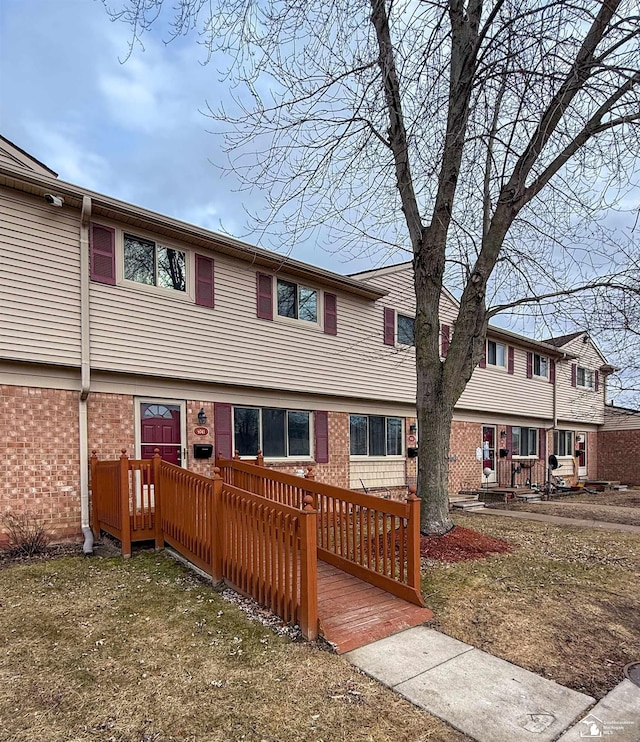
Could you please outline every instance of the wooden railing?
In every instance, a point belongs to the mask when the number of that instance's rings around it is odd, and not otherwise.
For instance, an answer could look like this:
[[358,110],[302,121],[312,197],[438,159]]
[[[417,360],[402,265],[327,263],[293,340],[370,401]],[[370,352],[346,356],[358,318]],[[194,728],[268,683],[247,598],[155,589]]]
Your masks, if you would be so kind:
[[312,471],[307,470],[306,478],[279,472],[239,459],[219,459],[216,463],[226,484],[249,490],[275,502],[301,509],[306,495],[311,495],[313,504],[318,513],[318,557],[323,560],[359,578],[418,605],[423,605],[420,587],[420,503],[413,488],[405,502],[389,500],[314,481]]
[[294,507],[223,482],[218,469],[214,469],[214,477],[207,478],[161,460],[158,453],[150,460],[128,460],[125,450],[117,461],[99,461],[94,450],[91,460],[92,484],[92,526],[97,536],[102,529],[121,540],[123,556],[130,557],[132,541],[154,539],[158,549],[166,543],[217,580],[225,580],[238,590],[252,597],[288,622],[298,623],[304,636],[314,640],[318,634],[317,597],[317,514],[310,496]]

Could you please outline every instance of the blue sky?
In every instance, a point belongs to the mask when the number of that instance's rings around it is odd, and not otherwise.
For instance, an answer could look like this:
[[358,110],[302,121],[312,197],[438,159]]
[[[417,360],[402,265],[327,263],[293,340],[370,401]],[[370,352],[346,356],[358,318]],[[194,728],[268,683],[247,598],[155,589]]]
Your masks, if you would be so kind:
[[[102,3],[96,0],[0,0],[0,133],[59,173],[61,178],[123,200],[270,248],[270,244],[247,232],[247,210],[257,210],[264,204],[259,190],[240,192],[233,177],[224,177],[215,165],[223,164],[220,139],[211,132],[214,123],[202,114],[208,100],[214,106],[228,91],[218,82],[215,62],[204,67],[204,54],[191,37],[165,45],[159,34],[146,35],[144,53],[139,49],[122,65],[119,60],[127,57],[129,34],[127,26],[110,21]],[[290,256],[346,274],[374,266],[366,259],[348,261],[308,242],[290,247]]]

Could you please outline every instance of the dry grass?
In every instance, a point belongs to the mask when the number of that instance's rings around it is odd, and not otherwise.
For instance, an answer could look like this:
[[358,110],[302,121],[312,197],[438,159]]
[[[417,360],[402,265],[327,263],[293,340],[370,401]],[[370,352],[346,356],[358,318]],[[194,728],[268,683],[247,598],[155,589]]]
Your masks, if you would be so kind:
[[455,518],[457,523],[494,537],[510,541],[519,547],[511,554],[497,555],[483,560],[453,564],[429,563],[422,583],[427,603],[435,612],[435,627],[459,639],[575,689],[600,697],[622,680],[622,669],[626,663],[640,658],[640,535],[555,526],[537,522],[482,515],[462,515]]
[[466,738],[356,671],[344,659],[305,644],[294,643],[251,621],[211,589],[164,555],[146,553],[124,562],[120,559],[69,557],[35,563],[8,565],[0,573],[0,739],[24,742],[68,740],[163,742],[167,740],[281,740],[431,740],[461,742]]
[[631,489],[624,491],[617,491],[611,490],[603,492],[597,492],[593,494],[585,492],[580,492],[558,498],[558,502],[563,502],[586,503],[598,505],[607,505],[631,508],[640,509],[640,490],[636,489]]
[[491,505],[492,508],[537,513],[581,520],[594,520],[612,523],[640,526],[640,509],[632,507],[624,507],[580,501],[576,502],[566,502],[562,500],[551,502],[512,502],[506,505]]

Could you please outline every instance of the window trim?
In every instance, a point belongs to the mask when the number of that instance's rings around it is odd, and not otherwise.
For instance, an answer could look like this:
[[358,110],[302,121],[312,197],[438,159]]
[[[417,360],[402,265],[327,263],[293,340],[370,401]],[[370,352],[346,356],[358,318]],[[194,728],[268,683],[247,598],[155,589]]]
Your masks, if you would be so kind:
[[[534,427],[524,426],[511,426],[511,455],[512,459],[518,460],[539,459],[540,455],[540,442],[539,429]],[[515,452],[515,448],[514,439],[516,430],[518,430],[518,448],[522,449],[522,431],[527,431],[528,435],[527,450],[529,449],[530,437],[529,437],[532,430],[535,434],[535,453],[528,453],[524,454]]]
[[[259,448],[264,454],[263,423],[263,410],[281,410],[285,412],[285,440],[287,453],[289,449],[288,426],[288,416],[290,412],[301,412],[309,415],[309,455],[298,455],[272,456],[264,456],[264,460],[270,462],[277,462],[281,461],[292,462],[311,462],[315,461],[315,440],[314,415],[312,410],[307,410],[266,406],[262,407],[253,405],[231,404],[231,417],[232,451],[237,451],[235,425],[235,409],[243,409],[258,410],[259,414],[258,419],[258,436]],[[246,454],[239,456],[241,460],[255,459],[256,454]]]
[[[285,323],[292,323],[299,327],[301,326],[305,327],[323,329],[324,305],[324,300],[323,291],[316,287],[305,284],[283,277],[276,276],[273,294],[273,319]],[[285,315],[281,315],[278,310],[278,287],[280,282],[296,286],[296,314],[299,314],[299,298],[300,288],[315,292],[316,296],[316,321],[300,318],[299,316],[291,317]]]
[[[485,349],[485,363],[486,367],[490,367],[500,369],[507,369],[508,357],[508,345],[499,341],[487,339]],[[497,359],[497,349],[499,345],[503,348],[503,352],[504,364],[492,363],[489,359],[489,344],[492,343],[496,346],[496,361]]]
[[[195,303],[195,251],[187,247],[177,245],[171,241],[160,241],[154,236],[143,230],[126,230],[118,227],[116,239],[116,285],[144,292],[152,295],[170,298],[189,303]],[[146,284],[125,278],[124,262],[125,254],[125,234],[148,241],[153,242],[156,248],[160,246],[166,249],[172,249],[185,254],[186,287],[185,291],[178,290],[150,284]]]
[[[415,347],[415,316],[413,316],[396,311],[396,321],[395,332],[396,344],[405,347]],[[412,333],[413,339],[411,343],[406,343],[400,340],[400,318],[406,320],[410,320],[412,324]]]
[[[576,367],[576,387],[583,389],[590,390],[594,390],[595,386],[595,376],[594,371],[582,366],[578,365]],[[585,383],[580,383],[579,377],[582,370]],[[586,383],[588,377],[591,379],[589,384]]]
[[[534,352],[532,358],[532,377],[547,380],[549,379],[549,372],[550,360],[549,356]],[[543,360],[544,360],[545,366],[545,373],[543,374],[536,371],[536,359],[538,359],[538,370]]]
[[[349,458],[360,461],[379,461],[400,460],[406,458],[405,423],[405,418],[392,415],[373,415],[362,413],[349,413]],[[401,454],[379,454],[371,455],[368,453],[369,449],[369,417],[382,417],[385,422],[384,439],[386,452],[388,440],[388,429],[387,424],[389,419],[397,420],[401,421]],[[367,454],[355,454],[351,453],[351,417],[365,417],[367,420],[367,432],[366,436],[367,448]]]

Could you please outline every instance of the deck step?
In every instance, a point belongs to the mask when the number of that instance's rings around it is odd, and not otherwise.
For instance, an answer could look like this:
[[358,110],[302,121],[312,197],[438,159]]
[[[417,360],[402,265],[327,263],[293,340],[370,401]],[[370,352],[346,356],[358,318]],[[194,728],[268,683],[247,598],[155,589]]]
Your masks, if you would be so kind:
[[612,490],[617,491],[627,491],[628,489],[628,485],[624,484],[619,484],[611,487]]
[[485,508],[484,502],[476,500],[466,500],[464,501],[460,501],[452,502],[450,506],[454,509],[467,511],[468,510],[476,510]]
[[541,502],[541,496],[537,493],[523,493],[521,494],[516,494],[515,499],[522,502]]

